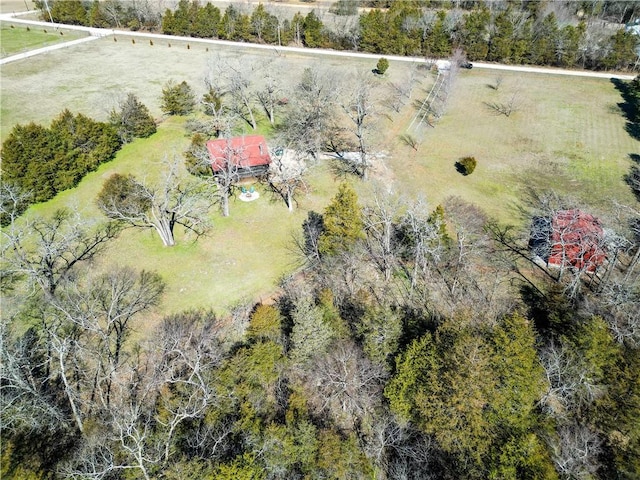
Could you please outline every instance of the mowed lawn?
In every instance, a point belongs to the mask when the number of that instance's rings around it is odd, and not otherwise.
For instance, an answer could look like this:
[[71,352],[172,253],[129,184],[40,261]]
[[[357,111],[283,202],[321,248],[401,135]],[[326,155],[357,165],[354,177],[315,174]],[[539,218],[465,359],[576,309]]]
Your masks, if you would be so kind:
[[[298,209],[290,214],[282,201],[273,197],[263,186],[255,185],[261,197],[252,202],[243,202],[235,198],[231,201],[231,216],[224,219],[214,208],[211,212],[212,229],[206,236],[198,239],[185,235],[183,230],[176,228],[177,246],[165,248],[154,230],[128,229],[112,242],[105,255],[97,260],[95,267],[99,271],[115,266],[128,266],[138,270],[150,270],[159,272],[168,284],[161,311],[173,313],[192,308],[210,308],[222,313],[238,303],[254,302],[265,299],[275,291],[279,280],[284,274],[292,272],[298,266],[294,240],[309,209],[322,209],[325,199],[333,194],[337,185],[322,167],[312,169],[311,182],[315,185],[301,201]],[[175,117],[161,123],[157,134],[125,146],[112,161],[86,176],[77,188],[61,193],[51,201],[31,207],[25,217],[48,216],[59,207],[77,209],[87,219],[105,219],[95,205],[95,198],[103,183],[112,173],[131,174],[149,184],[154,184],[161,170],[163,158],[181,154],[188,147],[189,139],[183,127],[184,119]]]
[[[631,165],[630,154],[640,152],[640,142],[625,131],[625,120],[618,105],[623,100],[610,80],[482,70],[462,71],[456,84],[446,113],[434,128],[422,128],[422,141],[417,152],[398,142],[391,164],[398,183],[413,195],[422,194],[433,203],[450,196],[457,196],[479,205],[490,214],[504,221],[516,221],[516,212],[527,189],[553,189],[605,212],[614,200],[631,205],[635,200],[623,179]],[[479,164],[473,174],[465,177],[456,172],[454,163],[464,156],[474,156]],[[485,104],[508,103],[515,93],[517,109],[509,117],[498,115]],[[397,134],[403,133],[408,118],[393,131]],[[504,77],[498,91],[492,88],[498,76]]]
[[30,27],[20,24],[13,24],[2,22],[0,25],[0,57],[2,58],[27,51],[87,36],[86,33],[69,30],[53,30],[53,28],[47,28],[31,26]]
[[[622,178],[632,164],[628,154],[640,152],[640,142],[628,136],[618,105],[622,98],[609,80],[474,70],[461,72],[444,116],[434,128],[423,127],[417,152],[399,141],[415,111],[409,104],[398,114],[379,105],[376,129],[371,138],[372,149],[386,154],[372,174],[372,182],[380,181],[395,193],[408,198],[425,197],[433,207],[453,195],[477,204],[501,221],[518,222],[517,209],[527,188],[552,189],[576,196],[595,209],[605,211],[613,199],[630,204],[635,201]],[[344,79],[355,78],[354,71],[374,68],[371,60],[318,57],[216,47],[193,43],[173,43],[163,40],[145,41],[121,36],[104,39],[2,66],[2,139],[13,124],[31,121],[47,124],[64,108],[104,120],[122,94],[133,91],[159,120],[161,88],[168,79],[187,80],[199,94],[204,91],[204,81],[212,56],[233,57],[247,63],[269,62],[269,68],[282,73],[283,95],[287,97],[305,66],[332,66]],[[240,302],[258,301],[273,293],[281,276],[297,268],[293,237],[298,234],[309,210],[321,212],[335,192],[339,182],[324,163],[311,168],[307,192],[292,215],[281,200],[274,199],[260,186],[261,198],[251,204],[233,200],[229,219],[212,212],[213,230],[197,242],[178,234],[178,246],[165,249],[153,231],[126,231],[97,263],[98,268],[121,265],[158,271],[168,284],[161,311],[170,312],[199,307],[224,311]],[[180,156],[190,143],[181,118],[163,119],[155,136],[126,145],[113,161],[87,176],[78,187],[31,209],[25,216],[46,215],[63,206],[78,207],[88,217],[100,218],[93,201],[103,182],[111,173],[130,173],[152,182],[164,156]],[[508,101],[516,91],[518,109],[509,118],[495,115],[484,103]],[[475,155],[479,165],[473,174],[465,178],[455,171],[454,162],[464,156]],[[392,81],[401,81],[409,64],[392,61],[387,77],[378,81],[379,88]],[[433,81],[433,74],[423,70],[420,84],[414,92],[414,101],[423,99]],[[354,179],[364,201],[371,189]],[[491,88],[498,76],[504,77],[498,90]]]

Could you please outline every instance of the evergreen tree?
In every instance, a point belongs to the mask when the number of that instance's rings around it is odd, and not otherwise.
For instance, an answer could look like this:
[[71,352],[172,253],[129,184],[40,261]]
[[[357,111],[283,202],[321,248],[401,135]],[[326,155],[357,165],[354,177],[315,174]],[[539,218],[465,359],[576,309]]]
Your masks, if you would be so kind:
[[348,183],[344,182],[339,187],[338,192],[326,208],[323,215],[324,229],[319,239],[319,251],[321,255],[335,255],[350,250],[360,240],[364,238],[363,221],[361,211],[356,193]]
[[322,23],[313,10],[305,17],[303,24],[303,31],[302,40],[304,45],[308,47],[314,48],[323,46],[323,25]]
[[66,0],[64,1],[56,1],[51,8],[50,12],[54,22],[75,25],[86,25],[87,21],[87,12],[83,4],[80,0]]
[[557,64],[557,48],[559,40],[559,31],[556,17],[553,12],[545,17],[537,26],[535,30],[535,36],[531,44],[531,50],[529,54],[529,61],[534,64],[541,65],[553,65]]
[[488,50],[488,44],[487,39],[489,35],[490,11],[485,7],[478,10],[474,10],[465,16],[464,20],[462,36],[462,43],[469,60],[480,61],[487,58]]
[[123,143],[127,143],[133,140],[133,138],[145,138],[156,132],[156,124],[147,107],[139,101],[137,97],[130,92],[122,103],[119,111],[113,110],[110,115],[110,122],[116,128]]
[[186,115],[193,112],[196,104],[195,96],[191,88],[186,81],[182,81],[179,85],[169,80],[165,85],[162,92],[162,99],[161,108],[163,112],[169,115]]
[[514,27],[511,21],[511,10],[508,9],[499,13],[495,19],[488,47],[488,61],[507,62],[511,61],[514,36]]
[[104,14],[100,6],[100,2],[98,0],[94,0],[87,14],[88,25],[92,27],[103,28],[109,27],[109,23]]
[[426,37],[424,40],[423,49],[424,56],[439,58],[447,57],[451,52],[451,40],[445,27],[446,11],[439,11],[437,14],[437,18]]
[[360,48],[364,51],[372,53],[396,53],[389,50],[388,46],[390,37],[393,33],[388,30],[384,12],[375,9],[361,15],[359,19],[360,33],[361,37],[360,42]]
[[627,32],[623,29],[619,29],[609,40],[610,52],[602,61],[602,66],[607,69],[622,69],[626,70],[632,66],[638,57],[637,48],[640,41],[639,37],[631,32]]
[[221,19],[221,13],[218,7],[215,6],[208,2],[204,7],[198,9],[192,28],[191,36],[202,38],[218,38],[218,30]]

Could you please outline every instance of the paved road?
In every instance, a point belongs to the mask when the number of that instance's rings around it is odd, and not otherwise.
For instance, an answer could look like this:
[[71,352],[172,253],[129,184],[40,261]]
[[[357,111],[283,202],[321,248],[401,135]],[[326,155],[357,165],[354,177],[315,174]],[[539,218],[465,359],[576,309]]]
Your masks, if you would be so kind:
[[[202,39],[190,37],[173,36],[143,32],[138,32],[59,24],[23,19],[19,16],[34,12],[19,12],[21,13],[0,14],[0,21],[5,21],[49,28],[60,28],[86,32],[90,38],[66,42],[46,47],[29,52],[8,57],[0,60],[0,65],[61,48],[67,47],[93,39],[112,35],[181,41],[249,49],[259,49],[273,51],[280,53],[297,53],[309,55],[347,57],[356,58],[365,58],[377,61],[381,55],[367,53],[278,46],[210,39]],[[520,66],[475,62],[474,68],[544,74],[601,78],[631,80],[635,75],[617,73],[613,72],[598,72],[579,70],[570,70],[553,68]],[[390,61],[421,63],[431,63],[434,61],[419,57],[409,57],[389,55],[385,55]]]

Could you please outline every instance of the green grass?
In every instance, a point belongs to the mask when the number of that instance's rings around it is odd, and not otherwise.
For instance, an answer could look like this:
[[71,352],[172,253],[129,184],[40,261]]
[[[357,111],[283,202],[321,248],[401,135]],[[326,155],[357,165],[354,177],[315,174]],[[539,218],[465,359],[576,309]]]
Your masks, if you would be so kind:
[[[42,27],[26,26],[19,24],[8,24],[3,22],[0,26],[0,43],[1,47],[0,52],[2,58],[27,51],[79,38],[86,36],[86,34],[69,30],[64,30],[54,31],[52,28],[46,29]],[[60,32],[64,33],[61,36]]]
[[[606,209],[613,199],[630,205],[635,201],[622,179],[630,167],[629,154],[640,151],[640,143],[628,135],[624,129],[625,121],[616,105],[622,99],[609,80],[539,75],[501,73],[505,80],[498,91],[488,88],[497,74],[483,70],[462,73],[457,83],[446,114],[434,129],[426,131],[418,152],[400,144],[392,162],[397,181],[413,194],[423,192],[432,203],[437,203],[454,194],[480,206],[492,215],[506,221],[514,221],[513,203],[519,203],[526,188],[546,189],[553,188],[564,194],[571,195],[597,208]],[[509,117],[497,116],[486,107],[485,102],[505,101],[517,88],[521,108]],[[471,175],[464,177],[455,171],[454,162],[465,156],[476,156],[478,167]]]
[[[415,112],[410,104],[398,114],[382,115],[371,142],[373,150],[387,152],[387,158],[372,171],[372,182],[380,182],[393,191],[408,198],[425,197],[433,207],[453,195],[476,204],[502,221],[517,222],[517,208],[527,187],[550,188],[579,197],[595,209],[606,211],[612,199],[629,204],[636,202],[622,179],[630,166],[629,154],[640,152],[640,143],[627,134],[617,105],[622,98],[608,80],[502,73],[504,81],[498,91],[489,88],[498,73],[476,69],[462,72],[443,118],[434,129],[424,127],[417,153],[399,140]],[[176,312],[186,308],[203,307],[221,311],[238,302],[255,301],[276,291],[278,278],[296,267],[291,241],[310,209],[320,212],[335,193],[338,183],[325,162],[313,167],[308,178],[309,191],[292,215],[281,200],[274,200],[260,187],[261,198],[251,204],[233,200],[229,219],[212,212],[213,230],[197,242],[178,233],[178,246],[166,249],[153,231],[128,230],[111,247],[96,268],[124,265],[158,271],[168,284],[161,312]],[[119,95],[132,91],[148,106],[155,117],[162,118],[159,106],[162,87],[169,78],[188,81],[198,93],[203,93],[208,60],[215,54],[203,45],[172,43],[154,40],[154,46],[119,35],[118,41],[108,38],[2,66],[2,139],[14,124],[32,121],[47,124],[64,108],[105,120]],[[181,118],[171,118],[162,122],[156,135],[125,146],[113,161],[87,176],[75,189],[63,193],[51,201],[31,208],[27,215],[48,215],[62,206],[79,206],[88,217],[100,216],[93,202],[104,180],[113,172],[130,173],[151,181],[164,155],[180,155],[190,143]],[[319,64],[317,58],[289,54],[272,58],[273,67],[283,72],[283,96],[290,96],[291,87],[306,66]],[[521,108],[508,118],[493,115],[483,103],[502,101],[518,88]],[[370,69],[375,65],[371,60],[323,58],[321,64],[343,69],[345,78],[351,78],[355,69]],[[473,156],[479,161],[474,173],[465,177],[456,172],[455,162],[465,156]],[[378,82],[400,81],[408,64],[392,62],[386,76]],[[424,72],[421,86],[415,90],[414,101],[423,98],[433,81],[431,74]],[[267,54],[243,53],[242,61],[260,61]],[[364,201],[371,189],[354,179]],[[221,56],[239,56],[237,49],[217,49]],[[259,131],[268,134],[269,128],[263,120]],[[380,106],[380,113],[391,113]]]
[[[309,209],[321,210],[324,200],[333,194],[337,186],[325,169],[320,167],[312,170],[312,183],[317,186],[301,201],[300,208],[290,214],[282,201],[274,198],[261,186],[256,186],[261,195],[255,202],[243,202],[234,197],[231,202],[231,217],[224,218],[215,210],[211,214],[214,226],[207,236],[195,241],[176,227],[178,246],[166,248],[153,230],[127,230],[111,244],[108,251],[96,264],[100,270],[116,265],[156,271],[167,281],[167,290],[160,310],[168,314],[190,308],[211,308],[220,312],[240,302],[256,302],[275,291],[279,278],[295,269],[296,257],[293,253],[293,236],[298,230]],[[63,192],[51,201],[32,206],[25,216],[49,216],[58,208],[78,208],[87,219],[101,216],[94,202],[103,182],[114,173],[131,174],[150,183],[154,181],[164,155],[179,154],[188,147],[189,141],[183,128],[184,118],[175,117],[169,119],[160,125],[157,133],[146,139],[141,139],[125,146],[113,160],[86,176],[76,188]]]

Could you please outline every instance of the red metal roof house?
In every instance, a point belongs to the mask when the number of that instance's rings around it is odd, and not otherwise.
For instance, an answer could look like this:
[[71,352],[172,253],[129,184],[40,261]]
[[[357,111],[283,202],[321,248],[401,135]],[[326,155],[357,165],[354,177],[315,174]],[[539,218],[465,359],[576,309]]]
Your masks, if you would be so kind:
[[242,178],[251,177],[259,177],[265,174],[268,170],[271,160],[267,144],[263,136],[257,135],[247,135],[249,136],[235,137],[225,139],[209,140],[206,145],[211,161],[211,167],[214,175],[226,173],[232,173]]
[[571,266],[579,270],[592,272],[603,263],[606,257],[604,246],[604,232],[599,220],[591,215],[576,209],[559,211],[551,220],[550,245],[548,264],[558,266]]

